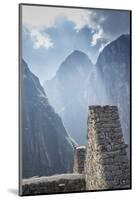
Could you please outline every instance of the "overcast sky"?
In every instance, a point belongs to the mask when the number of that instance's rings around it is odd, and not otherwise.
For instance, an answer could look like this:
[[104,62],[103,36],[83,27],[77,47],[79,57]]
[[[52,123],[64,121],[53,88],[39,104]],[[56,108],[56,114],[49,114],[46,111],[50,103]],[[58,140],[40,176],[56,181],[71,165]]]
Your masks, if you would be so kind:
[[76,49],[80,50],[88,54],[89,58],[95,63],[99,54],[106,45],[110,42],[118,37],[122,34],[126,34],[130,32],[130,15],[128,11],[119,11],[91,9],[84,9],[62,8],[53,7],[33,6],[23,6],[22,9],[23,36],[23,57],[28,64],[30,68],[40,79],[41,83],[45,80],[52,78],[55,74],[60,64],[70,53]]

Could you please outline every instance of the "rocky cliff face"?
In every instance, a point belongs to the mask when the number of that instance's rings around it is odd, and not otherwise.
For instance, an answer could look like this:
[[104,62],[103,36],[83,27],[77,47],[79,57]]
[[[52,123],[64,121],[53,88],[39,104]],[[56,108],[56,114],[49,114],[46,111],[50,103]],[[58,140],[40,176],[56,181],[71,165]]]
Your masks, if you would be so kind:
[[57,71],[56,75],[52,80],[48,81],[46,81],[44,86],[47,93],[49,99],[51,103],[62,118],[64,125],[68,132],[77,142],[81,144],[85,144],[86,140],[86,124],[85,124],[87,117],[87,112],[88,100],[87,95],[88,95],[86,90],[89,80],[89,78],[90,70],[93,66],[87,55],[82,52],[78,51],[73,51],[60,66],[58,71]]
[[72,140],[67,133],[63,125],[60,117],[55,113],[53,109],[50,105],[44,90],[40,84],[39,80],[29,69],[26,62],[22,61],[22,67],[23,71],[22,80],[22,108],[21,106],[22,112],[22,151],[22,174],[23,178],[35,176],[39,176],[70,172],[72,171],[73,151],[73,144]]
[[58,71],[57,71],[56,75],[52,80],[46,81],[44,86],[48,96],[51,103],[54,107],[61,117],[65,127],[72,137],[76,140],[78,144],[82,145],[86,144],[87,120],[88,108],[89,105],[98,104],[108,103],[108,98],[107,98],[105,90],[103,86],[102,80],[97,70],[96,66],[94,66],[86,54],[82,52],[76,50],[76,51],[72,52],[60,66]]
[[79,51],[75,51],[65,59],[65,60],[60,66],[54,78],[48,81],[46,81],[44,86],[48,96],[51,103],[62,118],[64,125],[67,130],[71,135],[80,145],[84,145],[86,142],[87,123],[88,107],[90,105],[117,105],[119,109],[122,126],[123,131],[125,140],[129,145],[130,121],[130,35],[122,35],[116,40],[107,45],[104,49],[100,54],[96,64],[94,66],[88,57],[85,53]]
[[114,41],[104,48],[104,49],[99,56],[99,57],[96,64],[99,72],[102,78],[103,82],[105,88],[111,104],[118,105],[119,108],[121,121],[124,135],[125,138],[129,145],[130,121],[130,36],[128,35],[123,35],[118,38],[118,39]]

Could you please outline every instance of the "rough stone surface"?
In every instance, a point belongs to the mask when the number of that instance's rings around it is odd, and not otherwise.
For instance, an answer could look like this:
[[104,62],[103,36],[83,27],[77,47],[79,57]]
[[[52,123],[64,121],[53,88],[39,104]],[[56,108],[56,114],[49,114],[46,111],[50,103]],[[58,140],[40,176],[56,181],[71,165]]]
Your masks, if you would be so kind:
[[86,150],[85,146],[82,146],[78,147],[75,149],[74,160],[73,173],[81,173],[79,174],[84,173],[84,168],[85,154],[85,150]]
[[87,135],[87,142],[86,146],[81,146],[76,148],[74,156],[73,174],[64,174],[52,176],[40,177],[35,177],[23,180],[22,185],[22,194],[25,195],[43,194],[52,193],[57,193],[74,192],[98,190],[111,189],[131,189],[130,183],[131,179],[130,172],[130,162],[129,162],[126,149],[128,145],[124,143],[123,135],[120,123],[118,110],[116,106],[90,106],[89,111],[87,126],[88,126]]
[[118,110],[116,106],[89,106],[89,112],[87,125],[88,125],[87,137],[88,139],[86,147],[85,171],[86,179],[86,190],[92,190],[113,189],[123,188],[127,189],[130,188],[130,168],[126,150],[127,146],[124,142],[122,131],[119,118]]
[[61,193],[70,192],[85,191],[85,176],[80,174],[60,174],[62,175],[58,175],[46,177],[37,177],[26,179],[23,180],[22,185],[22,194],[25,195],[45,194],[52,193]]

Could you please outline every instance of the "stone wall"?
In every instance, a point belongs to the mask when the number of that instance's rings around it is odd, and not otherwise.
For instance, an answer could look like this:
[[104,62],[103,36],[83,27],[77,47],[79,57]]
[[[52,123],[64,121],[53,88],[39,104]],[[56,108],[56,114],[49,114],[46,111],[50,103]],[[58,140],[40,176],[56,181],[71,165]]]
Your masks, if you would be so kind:
[[56,193],[75,192],[84,191],[86,190],[85,185],[85,176],[81,174],[60,174],[62,175],[58,175],[46,177],[35,177],[23,180],[22,185],[22,195],[34,195],[41,194]]
[[89,106],[88,124],[88,128],[87,135],[88,139],[86,147],[85,171],[86,181],[86,190],[98,190],[107,189],[130,188],[130,168],[126,150],[127,146],[124,142],[122,131],[119,118],[118,110],[116,106]]
[[86,150],[85,146],[78,146],[80,147],[76,147],[74,156],[74,160],[73,173],[81,173],[79,174],[84,173],[84,168],[85,154],[85,150]]
[[123,189],[121,188],[129,189],[131,180],[130,173],[130,163],[129,163],[126,150],[127,146],[124,142],[118,111],[117,106],[90,106],[87,124],[88,128],[87,133],[87,142],[86,147],[84,146],[77,147],[75,150],[74,163],[73,170],[73,174],[64,174],[46,177],[36,177],[24,180],[23,179],[22,186],[22,194],[25,195],[43,194],[52,193],[78,192],[82,191],[112,189]]

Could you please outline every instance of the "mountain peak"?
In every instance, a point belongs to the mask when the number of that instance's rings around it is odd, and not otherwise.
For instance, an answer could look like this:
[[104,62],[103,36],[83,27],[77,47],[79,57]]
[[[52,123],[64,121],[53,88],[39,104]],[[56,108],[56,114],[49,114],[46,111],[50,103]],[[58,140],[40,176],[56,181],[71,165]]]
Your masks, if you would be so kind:
[[24,72],[29,71],[30,73],[30,71],[27,64],[23,58],[22,60],[22,64]]
[[61,74],[70,73],[70,72],[72,73],[76,71],[76,72],[80,69],[82,71],[89,71],[90,67],[93,66],[93,65],[87,54],[86,54],[83,52],[78,50],[74,50],[71,54],[67,56],[65,60],[63,61],[58,70],[56,74]]
[[127,56],[130,48],[130,35],[128,34],[123,34],[121,35],[113,41],[111,42],[107,45],[105,47],[101,52],[99,55],[96,65],[98,65],[99,66],[101,62],[103,62],[104,58],[106,58],[106,60],[108,63],[108,64],[110,63],[110,59],[113,60],[117,60],[117,61],[122,59],[127,60]]
[[79,50],[76,50],[72,51],[73,52],[69,55],[73,55],[71,54],[76,55],[87,55],[85,53]]
[[117,39],[129,39],[130,37],[130,35],[128,34],[124,34],[120,35]]
[[72,53],[66,58],[73,58],[73,57],[77,59],[77,58],[80,59],[80,58],[83,59],[84,58],[85,59],[89,59],[89,60],[91,63],[92,64],[91,60],[90,59],[87,54],[79,50],[76,50],[72,51]]

